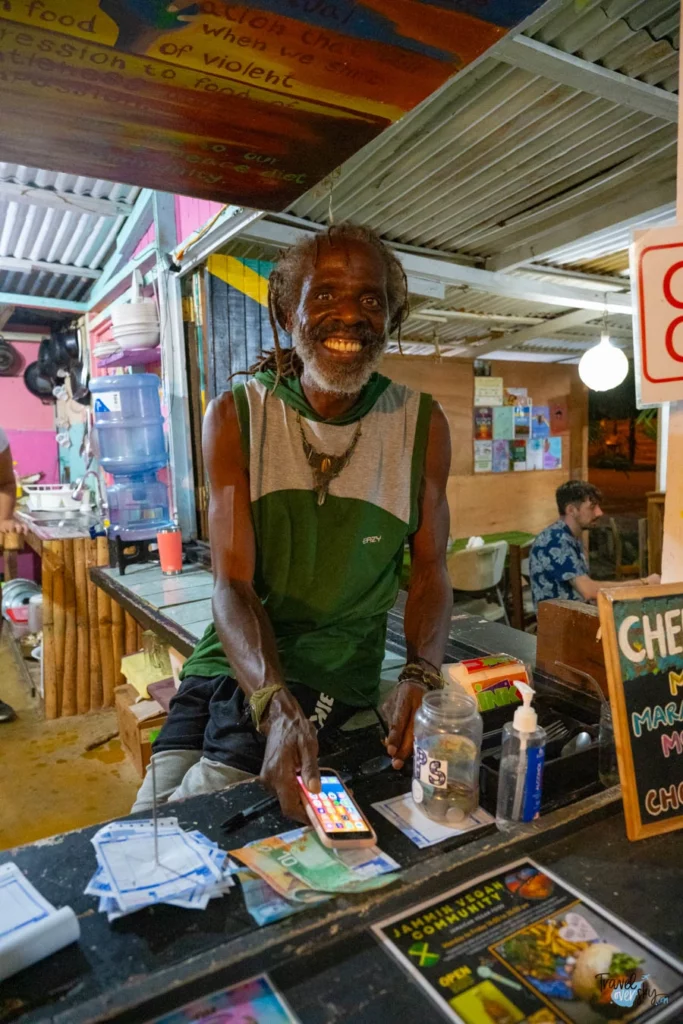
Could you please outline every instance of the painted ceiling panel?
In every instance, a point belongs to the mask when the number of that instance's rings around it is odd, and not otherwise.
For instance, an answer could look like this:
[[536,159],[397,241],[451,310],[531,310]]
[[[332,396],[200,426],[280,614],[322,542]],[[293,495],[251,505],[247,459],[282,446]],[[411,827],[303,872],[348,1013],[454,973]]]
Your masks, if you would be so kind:
[[0,160],[140,185],[161,190],[272,210],[281,210],[457,73],[542,4],[540,0],[261,0],[256,4],[154,0],[0,0]]

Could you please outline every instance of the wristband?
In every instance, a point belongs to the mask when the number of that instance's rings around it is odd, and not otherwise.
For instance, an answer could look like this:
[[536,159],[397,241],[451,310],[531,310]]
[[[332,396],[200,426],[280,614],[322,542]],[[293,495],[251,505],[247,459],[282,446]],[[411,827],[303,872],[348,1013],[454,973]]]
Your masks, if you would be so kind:
[[280,682],[257,690],[253,693],[249,699],[249,704],[253,725],[257,732],[261,732],[261,722],[267,710],[272,699],[277,692],[285,688]]
[[401,672],[398,680],[399,684],[403,682],[407,682],[416,683],[426,687],[428,691],[445,689],[445,680],[440,672],[427,670],[417,663],[411,662],[406,665]]

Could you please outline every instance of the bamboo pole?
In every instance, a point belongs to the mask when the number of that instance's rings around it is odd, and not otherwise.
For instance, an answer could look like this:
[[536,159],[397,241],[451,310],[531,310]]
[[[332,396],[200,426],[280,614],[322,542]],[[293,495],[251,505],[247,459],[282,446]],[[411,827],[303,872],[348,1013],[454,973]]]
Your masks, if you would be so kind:
[[[108,707],[113,705],[114,701],[115,668],[114,661],[111,598],[101,588],[97,588],[98,623],[100,638],[100,651],[102,671],[103,699],[103,706]],[[98,567],[108,566],[109,562],[108,542],[105,536],[96,538]]]
[[100,650],[100,641],[98,611],[98,589],[90,578],[89,572],[90,568],[97,566],[97,552],[95,540],[86,540],[85,546],[87,585],[87,603],[89,630],[89,642],[90,660],[89,667],[90,681],[89,694],[90,710],[97,710],[102,707],[103,697],[103,689]]
[[50,720],[55,719],[59,713],[58,697],[56,679],[54,631],[53,584],[54,555],[53,546],[55,542],[47,541],[43,543],[42,558],[42,586],[43,604],[42,608],[43,626],[43,676],[45,717]]
[[113,598],[111,603],[112,615],[112,624],[113,650],[115,677],[115,685],[123,685],[126,681],[121,671],[121,661],[125,651],[125,636],[124,613],[122,606]]
[[88,595],[86,561],[86,550],[87,540],[77,538],[74,542],[74,569],[76,593],[77,633],[77,662],[76,667],[77,689],[77,714],[84,714],[90,710],[90,644],[88,606]]
[[65,613],[64,630],[64,668],[62,692],[62,717],[69,717],[77,715],[77,637],[76,590],[74,574],[74,542],[66,539],[63,543],[64,571],[64,609]]
[[56,717],[60,717],[62,713],[62,706],[64,671],[65,635],[65,589],[64,566],[64,546],[62,541],[53,541],[54,564],[53,569],[53,617],[54,655],[56,699]]
[[23,537],[15,532],[5,533],[2,539],[4,562],[4,577],[5,583],[18,577],[18,552],[24,548]]
[[139,649],[137,634],[137,622],[126,610],[125,615],[125,651],[126,655],[135,654]]

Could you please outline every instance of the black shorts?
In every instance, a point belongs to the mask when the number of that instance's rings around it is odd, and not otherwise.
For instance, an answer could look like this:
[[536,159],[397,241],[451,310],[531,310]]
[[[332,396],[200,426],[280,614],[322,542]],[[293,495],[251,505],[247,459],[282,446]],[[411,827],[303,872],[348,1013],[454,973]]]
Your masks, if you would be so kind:
[[[266,738],[254,728],[247,699],[234,678],[225,675],[211,678],[191,676],[184,679],[177,693],[171,700],[168,717],[153,745],[154,753],[169,750],[200,750],[207,758],[255,775],[260,774],[264,754]],[[292,683],[287,686],[301,706],[304,713],[315,725],[321,741],[338,729],[359,710],[301,684]]]

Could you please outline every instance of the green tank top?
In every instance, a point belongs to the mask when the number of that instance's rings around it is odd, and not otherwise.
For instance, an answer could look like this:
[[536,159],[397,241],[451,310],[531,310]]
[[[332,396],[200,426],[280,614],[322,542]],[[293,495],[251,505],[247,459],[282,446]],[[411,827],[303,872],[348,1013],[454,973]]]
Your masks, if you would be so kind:
[[[322,420],[308,405],[298,379],[283,379],[273,393],[274,374],[267,370],[233,389],[243,446],[249,466],[251,508],[256,540],[256,565],[254,585],[272,623],[286,681],[301,683],[355,707],[376,702],[385,644],[387,614],[398,594],[405,540],[418,526],[418,505],[432,405],[431,396],[414,392],[375,373],[352,409],[338,420]],[[324,504],[318,505],[311,470],[304,453],[297,413],[308,441],[319,451],[339,456],[349,447],[360,419],[362,432],[350,462],[332,482]],[[183,676],[233,674],[212,624],[183,668]]]

